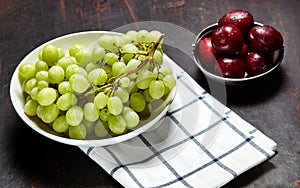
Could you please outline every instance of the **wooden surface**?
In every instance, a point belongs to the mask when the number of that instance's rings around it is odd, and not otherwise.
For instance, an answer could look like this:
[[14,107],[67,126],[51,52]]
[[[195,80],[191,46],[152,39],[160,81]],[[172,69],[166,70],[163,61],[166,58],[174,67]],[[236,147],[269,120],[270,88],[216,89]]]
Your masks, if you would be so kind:
[[[284,36],[286,45],[284,59],[280,69],[267,79],[254,85],[245,87],[228,87],[225,103],[242,117],[275,141],[278,145],[278,152],[276,156],[241,175],[224,187],[300,187],[300,67],[299,38],[300,28],[299,22],[300,14],[300,1],[296,0],[264,0],[233,1],[225,0],[221,1],[215,0],[177,0],[165,1],[153,0],[149,1],[135,0],[114,1],[104,0],[95,1],[61,0],[30,1],[12,0],[0,0],[0,80],[0,187],[121,187],[117,182],[76,147],[61,144],[43,137],[28,127],[17,115],[12,106],[9,95],[9,82],[15,68],[25,55],[38,46],[49,40],[62,35],[79,31],[94,30],[112,30],[127,24],[140,21],[161,21],[178,25],[196,34],[208,25],[217,21],[225,12],[235,9],[245,9],[251,12],[257,21],[271,25],[279,30]],[[203,87],[208,89],[205,79],[189,57],[172,48],[166,48],[166,53],[200,83]]]

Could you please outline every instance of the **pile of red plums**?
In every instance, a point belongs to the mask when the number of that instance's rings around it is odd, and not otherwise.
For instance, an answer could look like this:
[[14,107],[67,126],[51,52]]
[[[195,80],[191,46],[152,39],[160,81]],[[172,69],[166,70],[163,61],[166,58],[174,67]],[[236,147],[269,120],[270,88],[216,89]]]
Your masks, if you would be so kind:
[[217,28],[208,36],[206,36],[199,41],[198,46],[201,65],[208,71],[216,75],[228,78],[242,78],[255,76],[263,73],[269,70],[274,66],[273,61],[274,52],[283,47],[283,38],[280,32],[271,26],[255,23],[252,14],[245,10],[234,10],[223,15],[218,22]]

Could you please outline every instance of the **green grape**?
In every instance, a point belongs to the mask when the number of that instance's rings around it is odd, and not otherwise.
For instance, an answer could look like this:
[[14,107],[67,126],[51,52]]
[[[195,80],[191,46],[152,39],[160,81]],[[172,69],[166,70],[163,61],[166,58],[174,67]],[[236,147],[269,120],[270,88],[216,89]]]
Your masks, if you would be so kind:
[[145,99],[143,95],[144,94],[139,93],[134,93],[130,96],[129,103],[129,104],[132,109],[137,112],[141,112],[145,109],[146,103]]
[[99,46],[97,47],[95,47],[92,52],[92,61],[95,63],[100,61],[104,58],[105,54],[105,49]]
[[120,38],[122,45],[123,46],[132,42],[132,40],[130,36],[126,35],[122,35]]
[[55,65],[53,66],[49,69],[48,75],[50,84],[51,83],[59,83],[63,81],[65,77],[65,73],[63,68],[57,65]]
[[48,123],[52,123],[57,118],[59,114],[59,110],[56,104],[53,103],[47,106],[45,106],[39,105],[37,108],[37,114],[39,118],[40,116],[40,120],[41,118],[43,122]]
[[107,105],[108,97],[104,92],[100,92],[95,96],[94,101],[94,103],[97,109],[102,109]]
[[99,117],[98,112],[98,110],[94,104],[95,103],[89,102],[85,104],[83,110],[85,119],[91,122],[92,122],[96,121]]
[[84,48],[83,48],[79,50],[75,55],[76,60],[81,67],[85,67],[86,65],[92,61],[92,56],[91,52],[88,51]]
[[41,89],[49,87],[49,83],[48,82],[44,80],[41,80],[37,82],[37,86],[40,91]]
[[129,94],[127,90],[121,87],[118,87],[118,89],[114,91],[114,96],[115,96],[119,97],[122,102],[122,103],[126,103],[129,99]]
[[131,41],[137,41],[137,31],[131,30],[129,31],[125,34],[125,35],[130,37]]
[[165,86],[170,89],[174,87],[176,84],[176,79],[171,75],[167,75],[162,79],[164,80],[162,80]]
[[42,53],[42,60],[46,62],[48,65],[49,66],[54,66],[52,65],[56,64],[59,59],[59,51],[57,46],[50,44],[48,45],[47,45],[43,48]]
[[124,60],[124,62],[128,62],[133,58],[135,54],[139,52],[137,47],[133,44],[129,43],[131,44],[127,44],[125,45],[121,48],[121,52],[125,54],[122,56]]
[[156,50],[155,51],[153,55],[153,58],[154,62],[158,64],[158,65],[162,65],[163,63],[163,55],[160,51]]
[[95,69],[100,68],[100,65],[96,63],[92,62],[90,63],[88,63],[85,68],[85,69],[88,73]]
[[80,124],[77,126],[70,126],[69,129],[68,133],[70,138],[72,139],[83,140],[86,138],[87,132],[84,124]]
[[172,68],[166,65],[162,66],[161,66],[159,70],[160,73],[166,76],[167,75],[172,75],[173,73]]
[[37,86],[37,82],[36,78],[32,78],[24,82],[25,83],[23,87],[25,92],[28,94],[30,94],[31,90],[35,87]]
[[121,77],[119,81],[120,87],[125,88],[127,88],[130,84],[130,79],[127,77],[122,77],[122,79]]
[[163,82],[159,80],[153,80],[150,85],[149,88],[149,93],[151,97],[155,99],[159,99],[162,98],[165,92],[165,87]]
[[111,96],[113,97],[109,97],[107,101],[107,104],[108,112],[112,114],[113,115],[118,115],[122,112],[123,108],[123,104],[120,98],[116,96]]
[[117,76],[123,73],[126,67],[125,63],[123,62],[115,62],[112,66],[112,74],[113,76]]
[[118,115],[120,116],[110,116],[108,120],[108,126],[112,133],[119,135],[120,134],[124,133],[126,130],[126,123],[122,116]]
[[91,122],[85,119],[84,119],[82,123],[82,125],[83,123],[86,129],[87,134],[92,134],[94,132],[95,122]]
[[73,91],[77,92],[78,93],[82,93],[86,91],[90,86],[90,84],[87,79],[87,78],[83,76],[80,74],[74,74],[70,77],[69,82],[71,87]]
[[43,61],[42,56],[42,50],[41,50],[38,55],[38,60]]
[[78,65],[74,64],[70,65],[69,65],[66,70],[66,79],[69,80],[72,75],[76,74],[80,74],[85,77],[87,77],[88,73],[87,75],[87,71]]
[[49,69],[48,64],[45,62],[40,60],[35,63],[35,67],[36,71],[48,71]]
[[52,127],[54,130],[55,131],[59,133],[63,133],[67,131],[68,131],[69,127],[69,125],[66,120],[66,116],[64,115],[60,115],[62,116],[57,117],[57,119],[53,122]]
[[128,92],[131,94],[136,92],[140,89],[136,86],[136,82],[135,81],[131,81],[128,87],[127,88]]
[[104,62],[109,65],[113,65],[115,62],[119,61],[119,56],[114,53],[112,53],[108,52],[110,53],[106,53],[104,57]]
[[147,102],[151,102],[153,99],[150,94],[149,89],[145,89],[143,92],[143,95],[146,101]]
[[89,82],[95,85],[104,85],[107,79],[107,75],[104,69],[100,68],[98,68],[93,70],[88,74],[88,78]]
[[24,110],[25,114],[29,116],[35,116],[36,114],[37,109],[38,105],[38,102],[35,100],[31,99],[29,100],[25,103]]
[[77,64],[77,62],[75,58],[76,57],[69,56],[65,56],[67,57],[64,57],[58,60],[57,65],[61,66],[65,71],[66,71],[66,70],[68,66],[73,64]]
[[103,137],[107,135],[108,133],[108,129],[107,124],[106,122],[102,122],[101,120],[99,121],[97,121],[96,126],[95,124],[94,131],[95,135],[99,137]]
[[114,52],[116,49],[116,47],[114,46],[116,42],[115,36],[114,38],[112,35],[104,35],[100,37],[98,41],[99,46],[100,46],[107,50]]
[[124,41],[122,40],[120,36],[112,36],[115,38],[116,42],[114,44],[115,47],[117,47],[117,49],[120,48],[125,45]]
[[58,95],[56,90],[52,88],[44,88],[41,90],[40,91],[37,96],[37,100],[39,104],[43,106],[47,106],[53,103],[56,99]]
[[[126,72],[132,71],[136,69],[137,69],[137,68],[141,63],[141,61],[140,60],[132,59],[127,63],[125,70],[123,71]],[[133,79],[137,77],[137,74],[135,73],[133,73],[127,76],[131,79]]]
[[26,79],[30,79],[34,77],[36,73],[36,71],[35,64],[29,63],[23,63],[25,64],[21,64],[19,68],[19,73],[22,77]]
[[123,117],[126,123],[126,125],[129,129],[132,128],[133,128],[138,125],[138,124],[140,120],[139,116],[135,111],[131,110],[126,110],[123,115]]
[[108,121],[108,120],[111,115],[107,110],[108,109],[101,109],[99,112],[99,118],[103,121]]
[[[150,32],[148,38],[149,36],[149,41],[152,42],[157,42],[158,40],[161,36],[162,35],[161,32],[157,31],[158,30],[154,30]],[[162,41],[161,42],[162,44]]]
[[38,87],[34,87],[30,92],[30,95],[32,99],[37,100],[38,96],[38,94],[40,90]]
[[58,48],[58,60],[64,57],[65,55],[65,53],[63,49],[62,48]]
[[49,82],[49,72],[47,71],[41,70],[43,71],[38,71],[35,76],[36,80],[39,81],[43,80]]
[[140,72],[137,77],[136,84],[139,89],[147,89],[150,85],[151,82],[156,79],[156,75],[152,72],[148,70],[143,70],[145,71]]
[[79,50],[84,48],[84,46],[83,45],[79,43],[76,43],[72,45],[69,49],[69,55],[75,57],[76,54]]
[[59,83],[58,87],[58,91],[60,94],[64,94],[70,92],[72,92],[72,89],[69,82],[68,81],[64,81],[60,83]]
[[59,109],[63,111],[65,111],[69,110],[69,109],[77,104],[77,98],[73,93],[69,92],[64,94],[63,94],[58,98],[56,103]]
[[137,41],[140,42],[149,42],[149,32],[146,30],[140,30],[137,32],[137,36],[135,37],[137,37]]
[[76,126],[80,124],[82,122],[84,115],[82,108],[79,106],[72,106],[66,113],[66,120],[68,124],[72,126]]

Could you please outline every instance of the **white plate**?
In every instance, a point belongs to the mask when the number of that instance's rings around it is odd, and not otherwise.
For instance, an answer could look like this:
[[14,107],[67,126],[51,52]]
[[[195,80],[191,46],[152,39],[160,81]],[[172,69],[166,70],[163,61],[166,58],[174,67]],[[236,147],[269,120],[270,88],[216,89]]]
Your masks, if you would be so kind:
[[[106,31],[88,31],[86,32],[82,32],[66,35],[49,41],[36,48],[25,57],[16,68],[13,74],[10,85],[10,95],[12,103],[17,113],[22,119],[26,124],[39,133],[53,140],[63,143],[71,145],[82,146],[102,146],[114,144],[122,142],[130,139],[146,131],[158,123],[166,114],[170,106],[171,101],[173,100],[175,96],[176,91],[175,87],[170,93],[168,97],[170,97],[165,101],[169,101],[164,109],[154,117],[150,117],[151,121],[147,120],[144,125],[137,129],[131,132],[118,136],[109,138],[93,140],[77,140],[64,137],[56,135],[49,126],[42,123],[37,123],[33,118],[29,118],[24,112],[25,101],[21,84],[19,77],[18,70],[20,65],[26,62],[36,62],[38,59],[38,55],[45,45],[49,44],[53,44],[59,46],[65,51],[66,55],[70,46],[75,43],[80,43],[87,47],[92,47],[97,44],[97,39],[101,36],[105,34],[114,35],[121,35],[121,33],[112,32]],[[164,63],[168,64],[168,62],[164,60]]]

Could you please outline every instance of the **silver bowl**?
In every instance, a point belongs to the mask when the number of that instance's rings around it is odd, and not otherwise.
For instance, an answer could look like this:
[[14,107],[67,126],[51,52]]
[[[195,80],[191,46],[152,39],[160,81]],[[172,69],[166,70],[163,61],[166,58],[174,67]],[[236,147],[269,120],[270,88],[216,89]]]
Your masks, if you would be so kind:
[[[214,30],[218,27],[218,23],[213,23],[215,24],[210,25],[202,30],[197,36],[194,44],[193,45],[193,51],[194,61],[198,68],[203,72],[206,77],[214,81],[224,83],[227,85],[244,85],[254,83],[263,78],[271,74],[274,70],[278,68],[281,63],[283,59],[284,53],[284,47],[275,51],[273,57],[273,67],[269,70],[261,74],[254,76],[250,77],[238,78],[227,78],[220,76],[214,74],[206,70],[201,64],[198,44],[202,38],[204,38],[210,36]],[[262,25],[264,24],[258,22],[254,22],[255,25]]]

